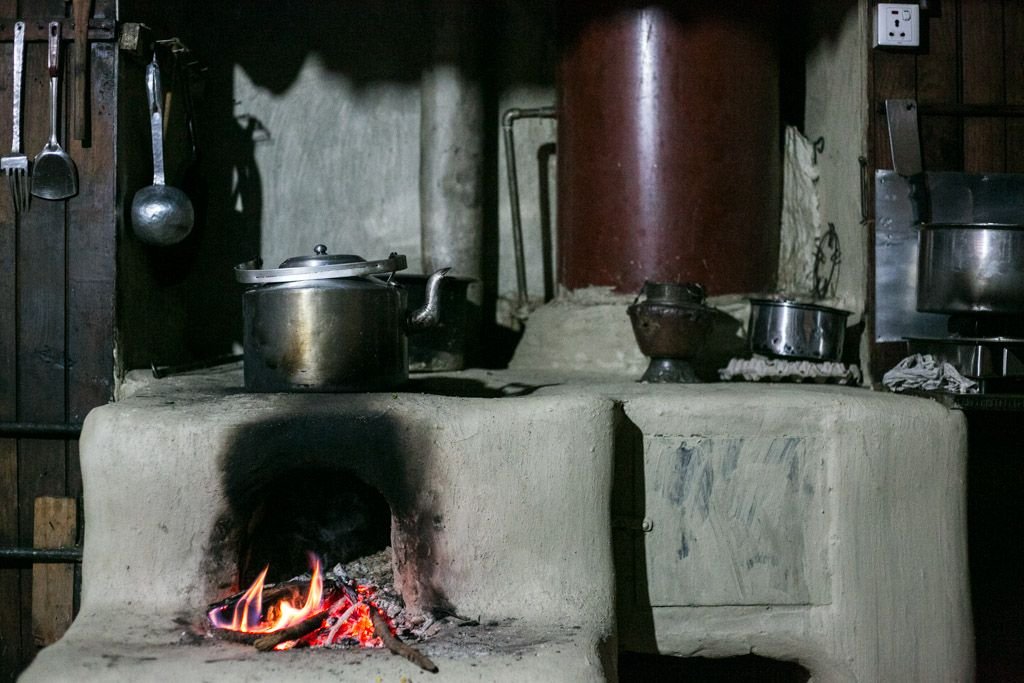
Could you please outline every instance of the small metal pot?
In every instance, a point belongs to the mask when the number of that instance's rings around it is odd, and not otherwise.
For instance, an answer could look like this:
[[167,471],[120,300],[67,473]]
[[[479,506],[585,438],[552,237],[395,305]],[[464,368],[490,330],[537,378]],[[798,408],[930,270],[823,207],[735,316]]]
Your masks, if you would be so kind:
[[[410,372],[444,372],[461,370],[465,368],[469,329],[479,315],[477,308],[467,297],[469,286],[477,280],[470,278],[449,276],[445,277],[439,295],[439,320],[437,325],[409,337],[408,347]],[[415,273],[397,273],[392,280],[401,286],[407,291],[409,308],[415,308],[425,305],[431,276]]]
[[406,267],[406,257],[396,254],[380,261],[367,261],[355,255],[328,255],[324,246],[318,244],[313,255],[288,259],[276,269],[261,270],[257,261],[238,265],[235,270],[237,280],[250,286],[243,295],[245,388],[254,391],[289,391],[334,392],[375,391],[393,388],[408,380],[408,348],[406,334],[436,325],[439,317],[439,284],[448,269],[443,269],[428,277],[424,307],[408,314],[405,288],[375,275],[388,275]]
[[750,299],[751,307],[748,331],[749,346],[752,353],[781,358],[817,361],[839,361],[842,354],[847,319],[849,312],[833,308],[784,300]]
[[917,310],[921,312],[1015,314],[1024,313],[1024,225],[987,223],[961,224],[926,223],[919,226],[919,257],[917,299]]

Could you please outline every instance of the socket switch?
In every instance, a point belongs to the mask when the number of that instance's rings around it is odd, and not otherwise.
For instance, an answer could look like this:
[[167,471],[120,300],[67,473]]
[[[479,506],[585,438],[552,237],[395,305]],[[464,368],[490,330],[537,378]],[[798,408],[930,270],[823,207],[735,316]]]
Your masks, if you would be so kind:
[[916,47],[920,46],[920,6],[915,3],[878,3],[876,7],[874,39],[874,47],[896,47],[901,48]]

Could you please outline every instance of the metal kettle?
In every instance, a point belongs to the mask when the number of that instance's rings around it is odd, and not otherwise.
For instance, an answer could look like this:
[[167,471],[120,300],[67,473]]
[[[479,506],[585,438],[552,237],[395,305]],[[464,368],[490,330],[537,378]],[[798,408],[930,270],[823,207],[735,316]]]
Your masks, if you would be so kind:
[[258,260],[235,266],[236,280],[249,286],[243,296],[245,388],[254,391],[323,392],[379,391],[396,387],[408,380],[408,355],[407,334],[436,325],[440,316],[439,289],[448,268],[433,273],[428,279],[424,306],[408,313],[406,290],[385,276],[406,268],[406,257],[393,253],[384,260],[368,261],[356,255],[328,254],[325,245],[316,245],[313,255],[288,258],[277,269],[261,269]]

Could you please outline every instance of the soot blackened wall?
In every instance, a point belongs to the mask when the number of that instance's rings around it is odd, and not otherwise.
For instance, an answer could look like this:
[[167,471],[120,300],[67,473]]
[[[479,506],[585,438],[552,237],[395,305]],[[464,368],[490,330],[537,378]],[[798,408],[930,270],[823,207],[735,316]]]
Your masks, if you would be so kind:
[[240,428],[228,450],[222,469],[226,506],[218,518],[207,566],[210,575],[222,578],[221,586],[245,587],[267,563],[272,563],[268,581],[284,580],[309,569],[305,551],[321,552],[327,567],[380,550],[390,541],[394,552],[396,586],[410,608],[426,611],[449,605],[434,576],[440,559],[436,535],[442,529],[440,513],[431,509],[431,491],[417,485],[420,468],[433,455],[428,444],[412,448],[395,418],[381,414],[350,419],[294,413]]

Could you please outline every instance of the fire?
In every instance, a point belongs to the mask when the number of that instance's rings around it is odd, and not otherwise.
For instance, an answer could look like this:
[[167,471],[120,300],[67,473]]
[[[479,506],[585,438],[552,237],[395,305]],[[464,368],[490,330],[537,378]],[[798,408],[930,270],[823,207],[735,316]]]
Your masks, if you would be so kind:
[[319,614],[323,617],[322,624],[311,633],[296,640],[281,644],[276,649],[287,649],[302,641],[310,647],[321,647],[348,639],[356,641],[363,647],[380,647],[383,641],[376,636],[369,609],[377,609],[370,601],[374,592],[371,587],[359,585],[355,592],[357,599],[354,603],[344,590],[329,591],[326,595],[320,559],[311,553],[312,573],[308,592],[301,606],[292,603],[292,599],[282,598],[263,609],[264,580],[269,567],[264,568],[257,578],[233,605],[219,606],[208,611],[208,617],[213,626],[222,629],[255,634],[273,633],[301,623]]

